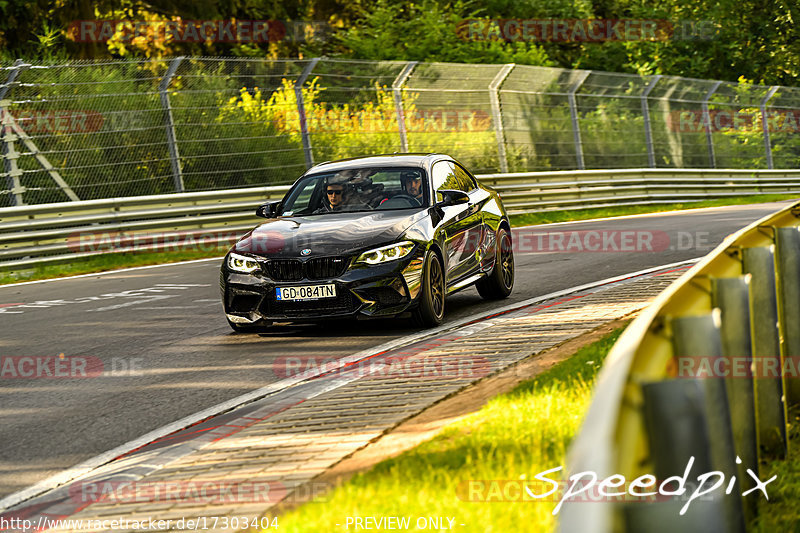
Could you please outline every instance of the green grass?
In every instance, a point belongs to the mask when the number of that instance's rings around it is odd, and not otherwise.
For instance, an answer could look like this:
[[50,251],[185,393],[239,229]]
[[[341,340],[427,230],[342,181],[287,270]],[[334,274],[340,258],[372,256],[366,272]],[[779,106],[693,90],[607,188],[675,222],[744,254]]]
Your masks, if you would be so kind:
[[[773,461],[761,467],[759,474],[760,479],[766,480],[777,474],[777,479],[766,486],[769,497],[769,501],[763,498],[760,492],[752,493],[746,497],[759,497],[758,510],[758,515],[749,530],[755,533],[770,533],[779,531],[800,532],[800,507],[798,503],[800,499],[800,444],[800,409],[794,408],[789,419],[793,421],[789,427],[790,450],[786,460]],[[749,477],[743,484],[746,491],[754,485],[752,481]]]
[[510,217],[513,226],[522,226],[601,218],[668,211],[734,205],[771,202],[775,201],[797,199],[797,195],[768,194],[764,195],[747,196],[695,202],[614,207],[591,209],[583,209],[514,215]]
[[175,252],[130,253],[109,254],[74,260],[67,264],[38,265],[34,267],[11,271],[0,271],[0,285],[36,280],[47,279],[113,270],[123,268],[170,263],[189,260],[223,256],[228,250],[224,249],[199,251]]
[[[68,264],[51,264],[13,271],[4,271],[0,269],[0,285],[33,280],[49,279],[73,275],[100,272],[122,268],[158,264],[220,256],[225,254],[227,249],[191,252],[129,253],[113,254],[76,260]],[[523,226],[637,214],[685,209],[777,201],[797,198],[790,195],[759,195],[699,202],[656,205],[648,205],[564,211],[516,215],[510,216],[513,227]]]
[[343,528],[347,516],[455,517],[454,530],[481,532],[531,531],[540,532],[555,530],[555,517],[551,514],[556,502],[502,501],[478,502],[462,501],[459,497],[469,480],[511,480],[532,479],[535,474],[564,464],[566,449],[578,430],[590,401],[592,387],[598,370],[611,347],[621,333],[619,329],[595,343],[582,348],[572,357],[533,379],[522,383],[510,392],[494,398],[479,411],[445,428],[434,438],[394,458],[380,463],[371,470],[357,475],[333,491],[322,501],[310,502],[280,517],[280,526],[283,531],[332,531]]

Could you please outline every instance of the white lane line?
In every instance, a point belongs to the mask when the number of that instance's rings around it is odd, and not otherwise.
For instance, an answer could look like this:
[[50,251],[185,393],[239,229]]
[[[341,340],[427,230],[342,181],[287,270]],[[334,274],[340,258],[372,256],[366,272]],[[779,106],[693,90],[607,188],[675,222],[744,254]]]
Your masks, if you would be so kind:
[[116,274],[127,272],[142,270],[171,266],[184,265],[212,261],[221,261],[224,256],[210,258],[193,260],[136,267],[131,267],[114,270],[78,275],[41,280],[22,282],[0,285],[0,289],[7,288],[12,288],[26,285],[46,283],[67,280]]
[[[553,226],[612,221],[630,219],[653,217],[664,215],[670,215],[670,216],[695,213],[702,213],[705,211],[724,209],[732,209],[746,207],[754,208],[760,206],[776,203],[779,204],[796,202],[797,200],[792,199],[788,200],[784,200],[754,204],[744,204],[686,209],[679,210],[663,211],[606,217],[540,224],[536,225],[522,226],[514,226],[511,230],[540,227],[549,227]],[[734,221],[740,219],[730,219]]]
[[75,479],[131,451],[213,416],[229,411],[242,405],[283,391],[293,386],[328,372],[335,367],[339,368],[343,365],[354,363],[379,353],[453,330],[468,324],[532,305],[536,303],[658,271],[696,263],[703,257],[659,266],[597,281],[517,302],[488,313],[481,312],[442,326],[396,339],[380,345],[337,360],[333,363],[324,365],[291,378],[287,378],[185,417],[177,421],[152,431],[140,437],[81,463],[0,500],[0,512]]
[[86,312],[101,312],[114,310],[127,307],[150,303],[157,301],[176,297],[178,295],[153,295],[143,299],[129,301],[122,303],[109,306],[86,310]]

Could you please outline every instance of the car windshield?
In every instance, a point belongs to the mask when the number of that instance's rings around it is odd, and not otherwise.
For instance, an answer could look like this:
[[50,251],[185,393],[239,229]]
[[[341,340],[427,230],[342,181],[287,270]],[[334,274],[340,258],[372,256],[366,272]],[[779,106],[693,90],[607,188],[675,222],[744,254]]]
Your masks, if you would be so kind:
[[399,167],[351,169],[310,175],[303,178],[294,186],[282,204],[279,216],[299,216],[346,212],[364,212],[384,210],[412,209],[428,205],[428,190],[426,173],[419,167]]

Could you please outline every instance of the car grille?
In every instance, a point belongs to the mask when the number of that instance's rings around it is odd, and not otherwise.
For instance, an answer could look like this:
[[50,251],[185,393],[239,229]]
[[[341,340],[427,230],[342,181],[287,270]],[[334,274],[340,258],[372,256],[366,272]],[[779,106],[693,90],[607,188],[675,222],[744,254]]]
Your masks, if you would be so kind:
[[296,259],[274,259],[266,261],[266,271],[268,276],[275,281],[299,281],[303,279],[314,280],[327,279],[337,277],[343,274],[347,267],[348,262],[345,258],[337,257],[321,257],[319,258],[314,258],[303,261]]
[[270,318],[295,318],[349,314],[356,310],[360,302],[351,292],[338,285],[336,297],[305,301],[277,301],[274,296],[265,298],[260,309],[263,315]]

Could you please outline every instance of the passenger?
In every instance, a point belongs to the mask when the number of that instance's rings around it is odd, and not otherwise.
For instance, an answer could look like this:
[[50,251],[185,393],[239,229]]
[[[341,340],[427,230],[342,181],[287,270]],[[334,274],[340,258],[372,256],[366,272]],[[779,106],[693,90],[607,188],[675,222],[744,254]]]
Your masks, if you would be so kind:
[[316,214],[330,212],[358,211],[365,210],[371,210],[370,206],[361,200],[358,194],[350,183],[352,176],[343,172],[339,172],[327,180],[325,190],[325,197],[323,200],[323,206],[314,212]]

